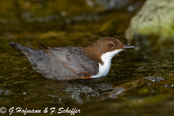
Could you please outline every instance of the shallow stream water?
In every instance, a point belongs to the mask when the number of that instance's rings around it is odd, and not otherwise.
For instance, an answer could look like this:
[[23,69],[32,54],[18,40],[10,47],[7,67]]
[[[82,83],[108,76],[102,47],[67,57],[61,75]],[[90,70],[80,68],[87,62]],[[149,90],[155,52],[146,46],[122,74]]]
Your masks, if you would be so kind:
[[[82,22],[74,24],[67,24],[62,30],[54,28],[50,30],[44,30],[46,24],[35,24],[34,23],[28,24],[30,29],[26,30],[24,29],[28,27],[18,27],[13,24],[15,30],[1,31],[0,40],[0,107],[5,107],[8,109],[12,107],[18,107],[32,109],[42,109],[43,112],[48,106],[48,112],[39,115],[50,115],[55,108],[57,110],[62,107],[71,109],[73,108],[80,109],[80,113],[74,115],[88,115],[86,116],[97,115],[103,116],[106,115],[124,115],[133,116],[137,115],[146,116],[156,115],[169,116],[173,116],[174,102],[174,51],[173,47],[167,48],[165,53],[153,52],[146,54],[146,49],[136,50],[126,50],[115,56],[112,60],[111,70],[107,76],[97,79],[62,81],[47,79],[33,70],[27,58],[19,51],[8,46],[9,42],[16,42],[35,49],[39,49],[37,46],[38,42],[51,47],[74,46],[79,46],[84,47],[89,45],[93,42],[102,37],[107,36],[118,37],[124,44],[128,44],[124,36],[124,29],[115,35],[109,32],[105,32],[105,33],[98,31],[103,22],[99,20],[100,21]],[[21,113],[13,113],[13,115],[24,115]],[[57,115],[55,110],[52,115]],[[115,14],[111,12],[111,13],[108,17]],[[6,27],[0,26],[1,30]],[[134,45],[138,44],[135,40]],[[48,22],[47,25],[51,25]],[[35,28],[38,25],[40,27]],[[44,29],[42,31],[42,25]]]

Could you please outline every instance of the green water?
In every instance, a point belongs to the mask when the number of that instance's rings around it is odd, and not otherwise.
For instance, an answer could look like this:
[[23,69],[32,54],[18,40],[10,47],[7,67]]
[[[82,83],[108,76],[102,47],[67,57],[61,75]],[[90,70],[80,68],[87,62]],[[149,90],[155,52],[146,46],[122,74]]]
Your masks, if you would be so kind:
[[[93,115],[108,116],[112,115],[145,116],[161,115],[170,116],[174,115],[173,108],[174,110],[174,51],[173,47],[166,48],[164,53],[158,52],[147,52],[147,49],[131,50],[124,51],[117,55],[113,58],[110,72],[107,76],[97,79],[62,81],[58,81],[44,78],[44,77],[33,70],[28,60],[22,53],[15,49],[8,46],[9,42],[13,41],[32,48],[39,49],[36,44],[41,43],[47,46],[53,47],[72,46],[79,46],[84,47],[89,45],[96,40],[102,37],[109,36],[119,38],[124,44],[128,44],[124,36],[124,32],[127,26],[131,16],[122,13],[114,12],[110,12],[97,15],[96,16],[99,20],[93,20],[89,22],[83,21],[67,24],[60,25],[53,21],[53,22],[48,21],[43,23],[33,22],[25,22],[21,24],[1,24],[0,31],[1,29],[0,42],[0,107],[5,107],[8,109],[12,107],[18,107],[32,109],[41,109],[43,112],[45,108],[55,108],[57,111],[60,107],[73,109],[72,108],[80,109],[80,113],[74,115],[85,115],[89,116]],[[113,15],[118,17],[117,21],[113,19],[109,20]],[[45,115],[49,115],[54,110],[49,109]],[[23,113],[15,113],[12,115],[23,115]],[[119,28],[113,28],[112,25],[117,25]],[[138,46],[137,40],[133,43]],[[28,115],[37,115],[38,114],[27,114]],[[55,112],[51,115],[57,115]],[[122,21],[123,18],[126,22]],[[106,28],[109,24],[109,28]],[[63,115],[69,115],[68,113]],[[119,23],[120,20],[122,24]]]

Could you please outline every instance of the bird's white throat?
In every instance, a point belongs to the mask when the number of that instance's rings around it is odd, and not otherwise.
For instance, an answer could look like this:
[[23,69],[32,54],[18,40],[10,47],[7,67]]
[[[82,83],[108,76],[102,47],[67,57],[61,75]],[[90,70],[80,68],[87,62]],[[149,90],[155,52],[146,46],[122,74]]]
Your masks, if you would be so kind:
[[106,76],[108,73],[110,69],[111,63],[112,58],[117,54],[123,50],[124,49],[119,49],[111,52],[109,52],[102,54],[101,59],[103,63],[104,64],[99,63],[99,70],[97,74],[92,76],[91,78],[98,78],[104,76]]

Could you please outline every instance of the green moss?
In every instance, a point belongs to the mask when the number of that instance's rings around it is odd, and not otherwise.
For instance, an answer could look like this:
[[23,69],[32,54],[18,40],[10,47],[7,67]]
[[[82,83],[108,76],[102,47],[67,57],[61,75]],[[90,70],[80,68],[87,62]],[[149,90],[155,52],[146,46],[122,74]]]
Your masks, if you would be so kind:
[[129,39],[133,39],[133,36],[136,35],[147,35],[147,36],[151,35],[155,35],[159,36],[159,40],[162,39],[166,39],[174,37],[174,31],[173,27],[174,23],[174,11],[172,10],[174,7],[174,2],[172,1],[160,0],[160,2],[157,1],[159,0],[148,0],[144,5],[137,15],[131,20],[131,23],[129,27],[126,32],[126,38]]

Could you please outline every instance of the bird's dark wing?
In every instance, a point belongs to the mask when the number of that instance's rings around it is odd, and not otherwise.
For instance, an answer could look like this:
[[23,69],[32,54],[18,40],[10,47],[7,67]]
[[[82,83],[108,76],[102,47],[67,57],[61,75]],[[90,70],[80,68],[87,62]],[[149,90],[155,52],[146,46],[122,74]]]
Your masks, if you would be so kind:
[[44,46],[42,46],[41,43],[39,47],[43,49],[46,52],[53,58],[64,65],[66,67],[76,73],[89,76],[94,75],[98,73],[98,64],[97,62],[93,60],[88,57],[87,56],[83,51],[83,48],[77,47],[64,47],[52,48],[48,48]]

